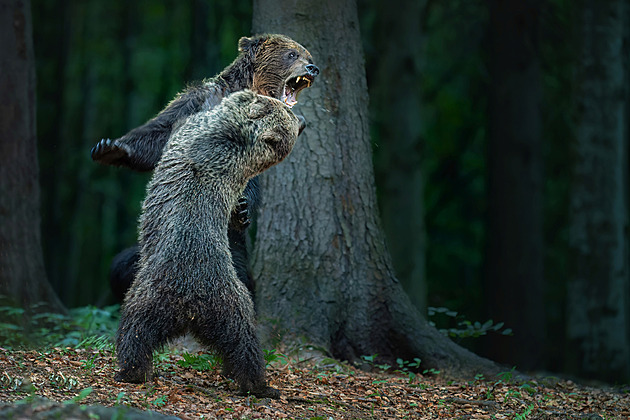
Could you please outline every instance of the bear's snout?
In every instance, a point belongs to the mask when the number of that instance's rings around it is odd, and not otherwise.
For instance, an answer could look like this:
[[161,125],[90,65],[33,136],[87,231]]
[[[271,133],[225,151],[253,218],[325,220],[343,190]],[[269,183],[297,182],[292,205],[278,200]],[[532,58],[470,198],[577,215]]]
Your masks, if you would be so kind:
[[309,75],[314,77],[318,75],[319,75],[319,69],[316,65],[312,64],[309,64],[305,66],[305,67]]

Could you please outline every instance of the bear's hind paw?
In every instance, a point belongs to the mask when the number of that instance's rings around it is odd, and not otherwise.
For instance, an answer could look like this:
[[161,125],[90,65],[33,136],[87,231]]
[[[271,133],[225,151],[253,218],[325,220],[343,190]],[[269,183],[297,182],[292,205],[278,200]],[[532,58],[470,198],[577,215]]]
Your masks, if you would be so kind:
[[114,375],[114,380],[118,382],[135,383],[143,383],[148,381],[152,379],[152,373],[130,372],[119,371]]
[[266,398],[279,399],[281,394],[279,390],[268,386],[264,386],[266,387],[259,388],[252,390],[247,391],[241,390],[240,394],[245,396],[252,395],[258,398]]

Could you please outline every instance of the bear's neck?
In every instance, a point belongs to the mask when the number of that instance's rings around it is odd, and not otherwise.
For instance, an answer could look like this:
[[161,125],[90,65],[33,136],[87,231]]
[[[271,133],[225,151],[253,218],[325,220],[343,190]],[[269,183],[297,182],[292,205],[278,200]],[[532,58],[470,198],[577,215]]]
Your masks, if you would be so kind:
[[254,73],[253,64],[250,59],[245,55],[241,55],[231,64],[227,67],[219,74],[219,78],[223,80],[227,85],[228,92],[234,92],[252,88]]

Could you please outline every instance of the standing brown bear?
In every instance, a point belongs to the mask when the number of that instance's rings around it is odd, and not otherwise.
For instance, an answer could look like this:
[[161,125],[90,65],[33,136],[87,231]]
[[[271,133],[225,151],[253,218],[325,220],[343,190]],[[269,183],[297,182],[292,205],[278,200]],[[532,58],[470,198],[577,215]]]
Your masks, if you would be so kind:
[[[181,93],[162,111],[153,119],[115,140],[104,139],[91,149],[92,159],[100,163],[118,166],[125,166],[138,171],[149,171],[155,169],[173,129],[190,115],[210,110],[230,94],[245,89],[250,89],[259,94],[279,99],[290,107],[296,104],[300,92],[311,85],[319,71],[310,54],[305,48],[287,36],[276,34],[240,38],[238,45],[240,54],[232,63],[216,76],[189,87]],[[238,277],[253,293],[254,285],[247,267],[248,260],[245,237],[246,229],[250,222],[249,216],[259,202],[259,189],[257,179],[253,178],[248,184],[242,196],[232,210],[228,233],[230,248]],[[138,248],[134,246],[123,251],[114,258],[110,272],[111,287],[118,299],[122,300],[133,280],[137,270]],[[301,118],[300,131],[305,127]]]
[[298,135],[300,121],[287,106],[278,100],[245,90],[228,96],[215,109],[190,116],[172,135],[149,184],[140,221],[140,257],[138,273],[124,301],[117,338],[117,356],[120,369],[115,378],[120,381],[143,382],[152,377],[152,353],[170,339],[189,332],[203,344],[219,352],[223,358],[225,372],[236,380],[242,392],[262,397],[279,397],[279,391],[266,385],[263,353],[256,333],[253,303],[246,287],[237,278],[232,262],[228,241],[228,226],[231,212],[249,180],[286,157],[290,152]]

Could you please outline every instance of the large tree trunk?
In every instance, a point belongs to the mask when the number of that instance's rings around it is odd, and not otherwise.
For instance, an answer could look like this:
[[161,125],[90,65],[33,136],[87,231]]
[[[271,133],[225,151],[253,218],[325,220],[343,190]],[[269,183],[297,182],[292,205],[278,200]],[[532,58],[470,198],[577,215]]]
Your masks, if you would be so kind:
[[490,48],[488,65],[490,73],[488,168],[488,238],[485,266],[485,288],[488,316],[497,322],[501,321],[514,330],[514,336],[507,337],[495,334],[487,338],[485,354],[495,360],[516,365],[520,368],[532,368],[541,365],[545,338],[542,205],[543,177],[541,122],[541,79],[537,38],[540,2],[536,0],[494,0],[489,2],[490,22]]
[[47,303],[46,310],[63,311],[63,306],[47,281],[41,248],[39,187],[35,114],[35,74],[30,7],[30,0],[1,0],[0,5],[0,98],[0,294],[7,296],[26,309],[30,309],[33,303]]
[[[496,372],[495,365],[456,345],[429,325],[414,307],[395,277],[378,218],[368,128],[368,100],[356,5],[354,0],[296,0],[289,9],[279,0],[256,0],[254,4],[253,28],[255,32],[280,32],[289,35],[308,48],[322,72],[313,87],[304,93],[297,111],[306,117],[307,127],[289,158],[262,176],[263,200],[257,222],[257,235],[254,251],[254,273],[257,283],[257,306],[262,323],[275,325],[283,339],[303,338],[330,351],[337,358],[354,360],[360,356],[378,354],[384,358],[400,357],[408,359],[420,357],[425,368],[437,368],[449,375],[466,376]],[[268,332],[266,340],[279,338]]]
[[571,251],[567,309],[567,334],[569,342],[566,361],[568,370],[584,376],[622,382],[630,380],[630,289],[628,241],[628,118],[627,96],[623,93],[627,83],[625,70],[627,51],[623,46],[624,26],[628,24],[626,2],[620,0],[605,2],[586,0],[582,15],[582,50],[577,83],[579,87],[579,111],[570,210],[570,227],[569,240]]

